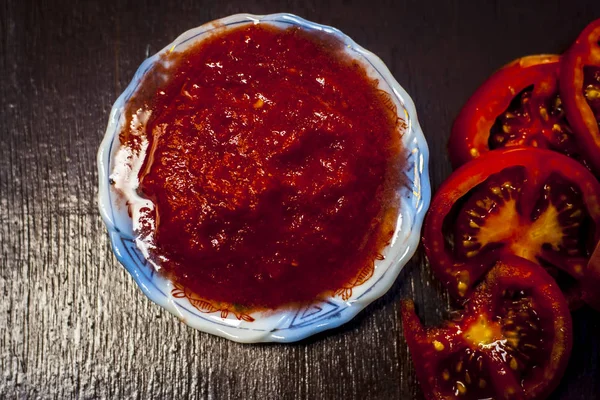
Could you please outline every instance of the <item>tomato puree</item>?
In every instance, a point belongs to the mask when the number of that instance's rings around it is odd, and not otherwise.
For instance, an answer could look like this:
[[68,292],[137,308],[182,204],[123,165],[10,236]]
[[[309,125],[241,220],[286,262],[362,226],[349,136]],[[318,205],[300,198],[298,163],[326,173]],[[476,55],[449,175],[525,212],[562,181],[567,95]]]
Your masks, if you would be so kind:
[[[362,65],[345,54],[341,42],[296,28],[282,29],[262,23],[233,29],[223,30],[182,53],[172,53],[164,57],[164,67],[150,73],[126,111],[130,117],[141,109],[151,112],[143,133],[149,145],[140,172],[138,193],[155,205],[142,216],[140,235],[151,241],[149,255],[160,272],[201,299],[246,310],[265,310],[318,300],[342,288],[351,287],[373,271],[373,264],[392,237],[397,219],[401,163],[399,120],[391,98],[369,77]],[[133,134],[130,122],[121,134],[122,144],[135,146],[139,133]]]

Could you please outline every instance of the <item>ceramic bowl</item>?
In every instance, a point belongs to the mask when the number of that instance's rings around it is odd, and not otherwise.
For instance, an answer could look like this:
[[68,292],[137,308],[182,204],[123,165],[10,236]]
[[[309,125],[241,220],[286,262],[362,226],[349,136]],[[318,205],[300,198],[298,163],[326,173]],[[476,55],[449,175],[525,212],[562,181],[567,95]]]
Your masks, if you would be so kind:
[[[289,14],[275,14],[262,16],[238,14],[215,21],[185,32],[162,50],[142,63],[129,85],[113,106],[105,136],[98,153],[99,183],[99,208],[109,233],[114,253],[120,262],[132,276],[146,296],[193,328],[240,342],[287,342],[296,341],[321,331],[336,327],[350,320],[370,303],[384,294],[392,285],[403,267],[413,255],[418,245],[422,222],[430,200],[430,188],[428,172],[428,148],[419,124],[413,100],[396,81],[382,61],[376,56],[363,48],[337,29],[317,24]],[[401,197],[400,212],[392,242],[384,250],[385,260],[377,262],[371,276],[361,285],[341,290],[325,301],[298,309],[248,315],[240,315],[203,304],[156,272],[136,246],[131,219],[128,215],[122,198],[115,193],[110,183],[110,177],[116,152],[120,145],[119,132],[124,121],[124,107],[136,90],[143,77],[164,52],[182,50],[206,37],[212,30],[257,23],[268,23],[283,27],[297,26],[310,31],[318,31],[333,36],[344,43],[348,53],[362,63],[371,75],[379,79],[380,88],[391,94],[398,111],[398,115],[404,122],[401,134],[407,160],[405,171],[406,185],[399,189]]]

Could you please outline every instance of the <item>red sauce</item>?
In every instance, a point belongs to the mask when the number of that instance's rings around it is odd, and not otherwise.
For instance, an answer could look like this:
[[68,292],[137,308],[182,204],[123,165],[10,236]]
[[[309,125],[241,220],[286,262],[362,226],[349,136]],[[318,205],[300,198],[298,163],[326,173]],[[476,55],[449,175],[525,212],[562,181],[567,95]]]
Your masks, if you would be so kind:
[[[154,202],[156,211],[145,217],[155,221],[153,258],[169,278],[207,301],[230,304],[241,310],[272,309],[295,303],[312,302],[354,282],[373,270],[373,263],[393,234],[398,211],[395,190],[399,186],[400,150],[397,116],[389,95],[377,89],[377,81],[368,77],[362,66],[343,54],[343,45],[296,28],[285,30],[261,24],[218,33],[184,53],[170,56],[170,78],[162,84],[156,74],[143,84],[147,86],[129,103],[129,114],[141,105],[153,111],[146,129],[150,146],[140,176],[140,193]],[[135,139],[124,131],[120,139],[134,143]]]

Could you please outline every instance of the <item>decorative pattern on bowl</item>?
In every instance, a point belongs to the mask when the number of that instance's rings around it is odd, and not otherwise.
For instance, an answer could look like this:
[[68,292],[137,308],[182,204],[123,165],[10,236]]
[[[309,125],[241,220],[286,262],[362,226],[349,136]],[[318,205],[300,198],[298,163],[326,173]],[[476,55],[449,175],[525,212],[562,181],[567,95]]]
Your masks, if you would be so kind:
[[[428,172],[428,148],[417,119],[415,107],[411,98],[397,82],[379,58],[363,48],[337,29],[311,22],[290,14],[276,14],[261,16],[239,14],[217,20],[186,32],[155,55],[144,61],[135,74],[130,84],[115,103],[110,114],[107,130],[98,153],[99,183],[99,209],[109,233],[114,254],[132,276],[145,295],[193,328],[240,342],[289,342],[299,340],[321,331],[336,327],[350,320],[370,303],[381,296],[390,288],[405,264],[410,260],[418,245],[421,227],[431,196]],[[158,274],[136,246],[131,219],[127,213],[127,208],[111,188],[110,175],[119,144],[119,132],[124,121],[124,106],[135,92],[144,76],[158,60],[161,54],[171,51],[180,51],[199,41],[215,29],[263,22],[283,27],[295,26],[332,35],[345,44],[348,53],[361,61],[372,75],[379,79],[380,88],[391,94],[403,124],[402,141],[407,159],[405,171],[406,185],[399,189],[402,200],[396,229],[392,241],[383,251],[384,260],[376,260],[372,268],[365,271],[357,281],[337,291],[335,295],[325,301],[295,310],[278,310],[268,313],[241,314],[232,309],[224,309],[202,300]]]

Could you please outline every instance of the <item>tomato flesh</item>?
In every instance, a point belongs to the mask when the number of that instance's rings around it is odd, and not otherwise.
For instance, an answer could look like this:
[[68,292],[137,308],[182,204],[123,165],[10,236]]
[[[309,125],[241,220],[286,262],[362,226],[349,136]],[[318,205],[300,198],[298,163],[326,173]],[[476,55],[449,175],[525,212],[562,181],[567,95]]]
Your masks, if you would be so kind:
[[588,260],[599,237],[600,213],[600,184],[586,168],[569,157],[547,150],[521,147],[510,149],[502,149],[487,153],[465,165],[451,175],[434,196],[425,224],[423,243],[433,270],[456,298],[464,298],[499,257],[508,254],[516,255],[543,266],[558,281],[573,310],[582,304],[582,297],[589,304],[595,304],[594,298],[600,299],[600,292],[589,289],[582,290],[585,282],[591,279],[600,279],[600,268],[587,267]]
[[461,351],[451,355],[441,363],[438,372],[442,378],[441,389],[444,393],[452,394],[456,396],[465,396],[466,400],[470,398],[475,399],[488,398],[494,396],[494,389],[491,383],[489,374],[484,364],[484,355],[479,351],[467,347]]
[[469,399],[494,398],[496,390],[492,381],[486,357],[490,356],[502,360],[508,364],[517,381],[527,379],[535,368],[539,368],[545,362],[551,341],[544,337],[552,334],[544,330],[535,311],[536,305],[526,292],[507,291],[500,300],[500,305],[493,310],[493,318],[489,319],[485,314],[472,310],[472,314],[468,312],[460,319],[451,324],[463,331],[462,338],[465,342],[465,347],[451,355],[440,363],[439,372],[442,379],[442,391]]
[[529,183],[523,167],[513,167],[491,176],[472,191],[469,199],[457,216],[455,234],[456,239],[455,252],[460,259],[467,260],[492,249],[500,248],[534,262],[544,259],[552,263],[551,256],[556,253],[564,257],[585,257],[589,255],[581,243],[585,243],[584,221],[589,217],[582,200],[581,193],[574,184],[558,174],[551,174],[542,186],[535,206],[527,216],[523,214],[525,207],[522,203],[531,199],[524,199],[522,188]]
[[561,100],[557,92],[549,93],[538,93],[539,89],[532,85],[525,89],[514,98],[507,109],[498,116],[490,131],[488,145],[490,150],[506,147],[523,146],[546,148],[555,150],[570,156],[576,156],[578,152],[576,141],[566,119]]
[[[458,214],[455,225],[455,254],[457,258],[466,261],[473,259],[484,259],[491,252],[513,254],[545,266],[552,275],[558,278],[560,271],[565,271],[558,280],[573,309],[581,305],[580,296],[574,279],[565,279],[567,273],[579,278],[583,271],[584,260],[590,256],[585,245],[589,217],[580,192],[575,185],[557,173],[549,175],[547,180],[541,185],[539,193],[534,193],[536,200],[524,195],[523,188],[529,184],[524,167],[512,167],[491,176],[484,182],[471,191],[470,197]],[[581,260],[578,265],[566,260]],[[535,207],[528,207],[528,203],[534,200]]]
[[598,125],[600,128],[600,66],[585,66],[583,69],[584,78],[583,89],[585,99],[595,116]]
[[549,350],[550,343],[546,338],[547,333],[541,323],[540,316],[535,312],[536,305],[528,292],[510,290],[505,292],[502,301],[497,310],[498,315],[503,315],[498,322],[502,325],[502,334],[506,339],[506,344],[504,348],[509,358],[509,366],[519,374],[522,379],[530,375],[536,366],[534,360],[542,360]]
[[528,261],[513,256],[502,259],[495,265],[482,283],[467,300],[463,310],[456,313],[456,317],[438,328],[423,328],[414,312],[413,304],[404,302],[402,312],[405,335],[427,399],[453,398],[476,399],[490,398],[497,399],[541,398],[548,394],[559,381],[568,359],[571,347],[571,322],[567,304],[550,276],[540,267]]
[[526,182],[523,167],[514,167],[493,175],[474,189],[469,199],[462,208],[457,217],[455,225],[455,255],[462,260],[467,260],[515,238],[520,230],[521,217],[517,209],[517,205],[522,186]]
[[600,18],[590,23],[580,34],[565,54],[561,57],[560,66],[560,90],[567,118],[572,129],[576,134],[581,151],[597,175],[600,175],[600,130]]

